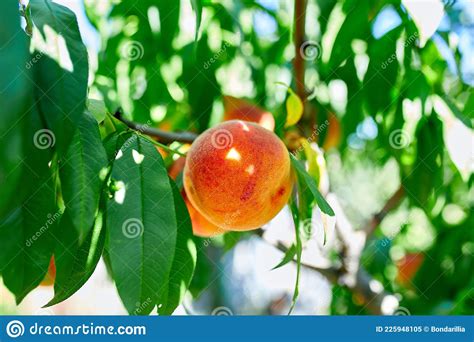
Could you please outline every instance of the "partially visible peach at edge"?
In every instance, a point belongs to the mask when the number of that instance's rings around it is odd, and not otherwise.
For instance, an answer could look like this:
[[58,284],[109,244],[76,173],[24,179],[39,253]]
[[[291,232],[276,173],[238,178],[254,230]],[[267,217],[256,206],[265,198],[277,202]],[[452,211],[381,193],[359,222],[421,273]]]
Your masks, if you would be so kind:
[[260,107],[245,100],[236,98],[231,96],[223,96],[224,108],[224,114],[223,121],[239,120],[257,123],[263,127],[269,130],[273,131],[275,127],[275,120],[272,114]]

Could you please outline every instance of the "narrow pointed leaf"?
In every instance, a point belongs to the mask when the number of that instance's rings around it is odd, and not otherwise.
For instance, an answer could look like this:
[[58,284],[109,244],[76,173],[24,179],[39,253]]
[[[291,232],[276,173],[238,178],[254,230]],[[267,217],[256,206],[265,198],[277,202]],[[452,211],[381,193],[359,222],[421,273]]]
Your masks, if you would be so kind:
[[30,57],[28,51],[27,37],[21,28],[18,3],[13,1],[1,1],[0,10],[2,14],[2,28],[0,32],[0,83],[0,106],[1,110],[0,133],[0,217],[13,207],[14,194],[18,185],[22,170],[23,149],[22,142],[22,137],[24,130],[22,118],[25,112],[30,105],[28,100],[32,87],[30,80],[31,76],[29,70],[26,66]]
[[79,235],[74,226],[69,214],[66,210],[61,218],[59,225],[55,230],[55,236],[57,240],[62,242],[57,244],[54,253],[56,268],[56,277],[54,285],[55,296],[44,307],[57,304],[67,299],[80,289],[87,281],[90,277],[95,269],[102,253],[105,240],[105,231],[102,214],[99,214],[98,217],[84,242],[80,245]]
[[88,75],[88,57],[86,48],[82,42],[76,18],[73,12],[67,8],[48,0],[30,0],[31,14],[35,27],[33,31],[32,46],[34,50],[35,61],[32,65],[40,111],[48,127],[54,134],[55,145],[60,154],[65,153],[72,138],[75,128],[83,113],[86,103]]
[[278,269],[279,268],[287,264],[293,260],[296,254],[296,247],[295,245],[291,245],[286,252],[283,258],[279,264],[272,268],[272,270]]
[[193,241],[193,237],[191,220],[185,204],[177,187],[170,178],[170,183],[173,190],[174,201],[178,226],[176,246],[167,291],[163,296],[162,306],[158,308],[158,312],[163,315],[170,315],[182,301],[192,278],[196,264],[197,253],[195,244]]
[[111,176],[112,187],[115,191],[114,196],[107,202],[107,243],[106,247],[110,258],[113,274],[119,294],[126,308],[130,314],[149,314],[156,305],[162,304],[163,294],[166,289],[176,247],[177,228],[176,217],[174,211],[174,200],[172,191],[165,166],[161,157],[152,143],[134,134],[122,146],[113,164]]
[[324,198],[319,191],[315,182],[313,178],[309,175],[301,164],[294,156],[290,154],[291,162],[293,167],[297,174],[299,179],[302,184],[308,187],[315,199],[322,212],[334,217],[334,212],[330,206]]
[[40,284],[47,272],[54,245],[51,234],[60,215],[54,204],[54,191],[51,181],[47,181],[38,186],[34,192],[24,201],[22,205],[8,215],[0,224],[0,238],[2,242],[2,252],[0,256],[1,271],[5,285],[15,296],[18,304],[28,293]]
[[80,121],[71,143],[63,159],[60,170],[61,181],[63,198],[70,217],[74,226],[78,232],[81,241],[86,237],[93,225],[94,219],[98,206],[101,186],[104,176],[100,171],[105,170],[107,163],[107,156],[101,140],[97,122],[89,113],[85,112]]

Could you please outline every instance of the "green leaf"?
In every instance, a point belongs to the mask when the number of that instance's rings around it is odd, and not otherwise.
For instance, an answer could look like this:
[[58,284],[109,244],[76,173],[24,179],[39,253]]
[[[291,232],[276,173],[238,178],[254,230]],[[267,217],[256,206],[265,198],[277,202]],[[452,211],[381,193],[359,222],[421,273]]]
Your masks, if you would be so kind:
[[120,133],[114,132],[106,137],[103,142],[109,164],[113,164],[114,161],[123,144],[134,134],[130,132],[122,132]]
[[98,123],[100,123],[104,121],[108,112],[108,111],[104,102],[105,101],[94,99],[88,99],[87,102],[87,108],[89,111],[94,117]]
[[160,15],[160,22],[161,42],[162,50],[166,56],[170,56],[173,54],[173,50],[172,43],[174,38],[178,32],[179,25],[180,7],[180,0],[175,0],[171,1],[167,0],[159,0],[156,2]]
[[82,42],[77,22],[74,13],[67,8],[47,0],[31,0],[30,4],[32,17],[35,27],[33,31],[32,46],[34,50],[35,61],[32,66],[35,77],[36,93],[41,114],[48,127],[54,134],[55,145],[61,156],[65,153],[74,133],[75,128],[83,114],[86,102],[88,75],[88,57],[86,48]]
[[370,30],[369,23],[367,19],[369,15],[369,2],[346,1],[342,4],[338,3],[332,11],[329,20],[328,30],[324,34],[322,43],[324,47],[323,52],[323,60],[327,65],[325,72],[331,74],[342,63],[347,59],[352,57],[354,53],[351,48],[353,39],[361,39],[365,40],[369,34]]
[[307,173],[305,169],[301,164],[294,156],[290,154],[291,162],[301,184],[308,187],[315,199],[317,204],[321,210],[323,212],[331,216],[334,216],[334,213],[331,207],[320,193],[318,189],[314,179]]
[[[196,47],[192,44],[187,45],[183,50],[183,73],[180,79],[182,86],[186,88],[188,93],[188,101],[191,108],[191,123],[196,124],[199,131],[203,131],[208,128],[214,101],[220,94],[219,90],[220,88],[216,78],[216,71],[219,65],[225,58],[229,43],[224,42],[220,50],[221,51],[220,58],[215,59],[215,52],[211,51],[207,43],[208,39],[207,35],[203,32],[201,39],[196,43]],[[195,48],[195,53],[192,52]]]
[[197,257],[196,266],[195,270],[194,275],[189,286],[189,290],[193,297],[196,298],[206,289],[208,288],[210,283],[212,283],[213,275],[215,271],[215,264],[208,255],[209,240],[195,237],[195,240],[197,248]]
[[288,88],[288,91],[289,95],[286,101],[287,118],[286,119],[286,127],[295,125],[301,118],[302,117],[304,108],[302,100],[299,97],[291,88]]
[[105,230],[102,213],[99,214],[92,228],[88,234],[84,242],[80,245],[79,235],[67,210],[62,215],[59,226],[55,230],[55,238],[62,243],[57,243],[54,253],[56,269],[56,277],[54,285],[54,297],[44,306],[46,307],[54,305],[67,299],[80,289],[87,281],[90,277],[95,269],[102,253],[105,241]]
[[111,175],[112,186],[115,190],[114,196],[107,202],[107,242],[106,247],[109,254],[114,277],[119,294],[126,308],[130,314],[147,314],[151,312],[156,304],[162,304],[167,298],[163,298],[174,258],[177,238],[177,224],[174,209],[174,198],[164,163],[153,144],[138,135],[134,135],[124,143],[113,164]]
[[378,113],[387,111],[392,102],[392,88],[394,87],[398,74],[399,64],[396,55],[396,44],[403,27],[397,27],[390,31],[378,40],[371,44],[369,50],[370,61],[364,78],[363,87],[368,106],[369,114],[374,117]]
[[442,123],[434,113],[427,118],[423,117],[418,123],[416,135],[416,158],[407,175],[403,178],[403,182],[409,196],[412,200],[413,204],[427,210],[428,201],[432,193],[436,193],[442,184],[443,170],[442,172],[443,149]]
[[229,231],[222,235],[222,237],[224,246],[223,247],[225,251],[228,251],[232,249],[239,241],[246,236],[250,235],[249,232],[248,232]]
[[174,257],[167,288],[167,293],[163,297],[162,306],[157,309],[160,315],[170,315],[182,301],[191,281],[195,268],[197,255],[196,246],[193,240],[192,226],[190,217],[183,199],[178,188],[170,178],[170,183],[173,190],[173,194],[177,220],[178,224],[178,230]]
[[28,293],[40,284],[48,269],[54,246],[51,233],[60,216],[54,202],[55,196],[52,179],[36,184],[30,196],[15,210],[0,222],[0,239],[2,243],[2,251],[0,255],[0,273],[2,273],[4,284],[15,296],[18,305]]
[[13,207],[12,203],[22,171],[23,147],[22,141],[25,129],[23,117],[30,105],[31,92],[32,86],[29,80],[31,77],[28,65],[29,58],[27,38],[21,27],[18,7],[18,3],[14,1],[1,1],[0,10],[2,14],[2,28],[0,32],[0,83],[0,106],[1,110],[0,133],[0,217]]
[[200,26],[201,25],[202,11],[203,6],[202,5],[202,0],[191,0],[191,4],[196,16],[196,22],[195,41],[199,40],[198,39],[198,35]]
[[293,243],[287,250],[283,258],[279,264],[272,268],[272,270],[278,269],[279,268],[285,265],[294,260],[294,258],[297,253],[296,247]]
[[64,157],[60,167],[60,174],[63,198],[70,217],[79,234],[81,242],[87,236],[89,231],[92,227],[99,201],[101,184],[106,175],[102,173],[106,170],[107,162],[107,156],[101,140],[98,125],[96,121],[91,114],[85,112],[78,126],[71,143]]
[[469,97],[464,109],[464,113],[460,111],[456,104],[452,102],[453,101],[446,96],[443,96],[443,99],[446,104],[449,108],[455,117],[461,121],[467,127],[471,129],[473,129],[472,120],[471,122],[473,115],[473,110],[474,108],[469,108],[473,106],[474,106],[474,93],[471,93],[470,97]]

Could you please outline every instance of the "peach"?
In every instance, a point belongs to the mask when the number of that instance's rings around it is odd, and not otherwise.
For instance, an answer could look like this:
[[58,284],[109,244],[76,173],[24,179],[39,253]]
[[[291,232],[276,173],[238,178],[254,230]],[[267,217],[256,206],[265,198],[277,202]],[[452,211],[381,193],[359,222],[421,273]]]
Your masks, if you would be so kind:
[[240,120],[252,122],[260,124],[263,127],[269,130],[273,131],[275,127],[275,121],[273,116],[271,112],[266,111],[258,106],[250,103],[242,99],[240,99],[230,96],[223,96],[224,106],[224,116],[223,121]]
[[212,237],[226,232],[224,229],[219,227],[211,222],[198,211],[196,209],[186,196],[186,193],[183,189],[182,195],[188,210],[191,219],[193,234],[200,237]]
[[[184,188],[181,193],[187,207],[191,220],[193,232],[194,235],[202,237],[210,237],[218,235],[226,232],[221,228],[208,221],[199,211],[197,211],[187,197]],[[168,168],[168,173],[171,178],[175,180],[184,168],[186,159],[185,157],[180,157]]]
[[193,143],[188,153],[184,170],[184,185],[187,196],[196,209],[212,223],[227,230],[241,231],[255,229],[260,227],[272,219],[282,209],[289,199],[292,190],[293,180],[288,151],[282,141],[272,132],[254,123],[234,120],[222,123],[202,133]]

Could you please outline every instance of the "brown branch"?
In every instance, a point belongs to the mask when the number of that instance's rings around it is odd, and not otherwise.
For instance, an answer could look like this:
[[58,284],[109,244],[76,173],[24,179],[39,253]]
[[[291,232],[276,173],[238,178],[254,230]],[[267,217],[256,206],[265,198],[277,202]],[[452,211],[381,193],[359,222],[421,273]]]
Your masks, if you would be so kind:
[[294,38],[295,57],[293,61],[294,75],[295,79],[296,91],[297,94],[304,102],[306,98],[305,79],[305,62],[303,54],[300,50],[304,42],[305,38],[305,28],[306,6],[306,0],[295,0],[294,15]]
[[400,186],[395,192],[387,201],[383,208],[376,214],[372,218],[367,224],[364,230],[368,239],[374,232],[375,230],[390,211],[398,207],[404,198],[405,192],[403,185]]
[[186,143],[191,143],[197,138],[197,134],[190,132],[170,132],[151,127],[146,124],[141,124],[128,120],[123,117],[121,109],[117,109],[115,113],[114,112],[114,117],[122,122],[130,128],[148,136],[155,138],[160,142],[165,143],[170,143],[176,141]]

